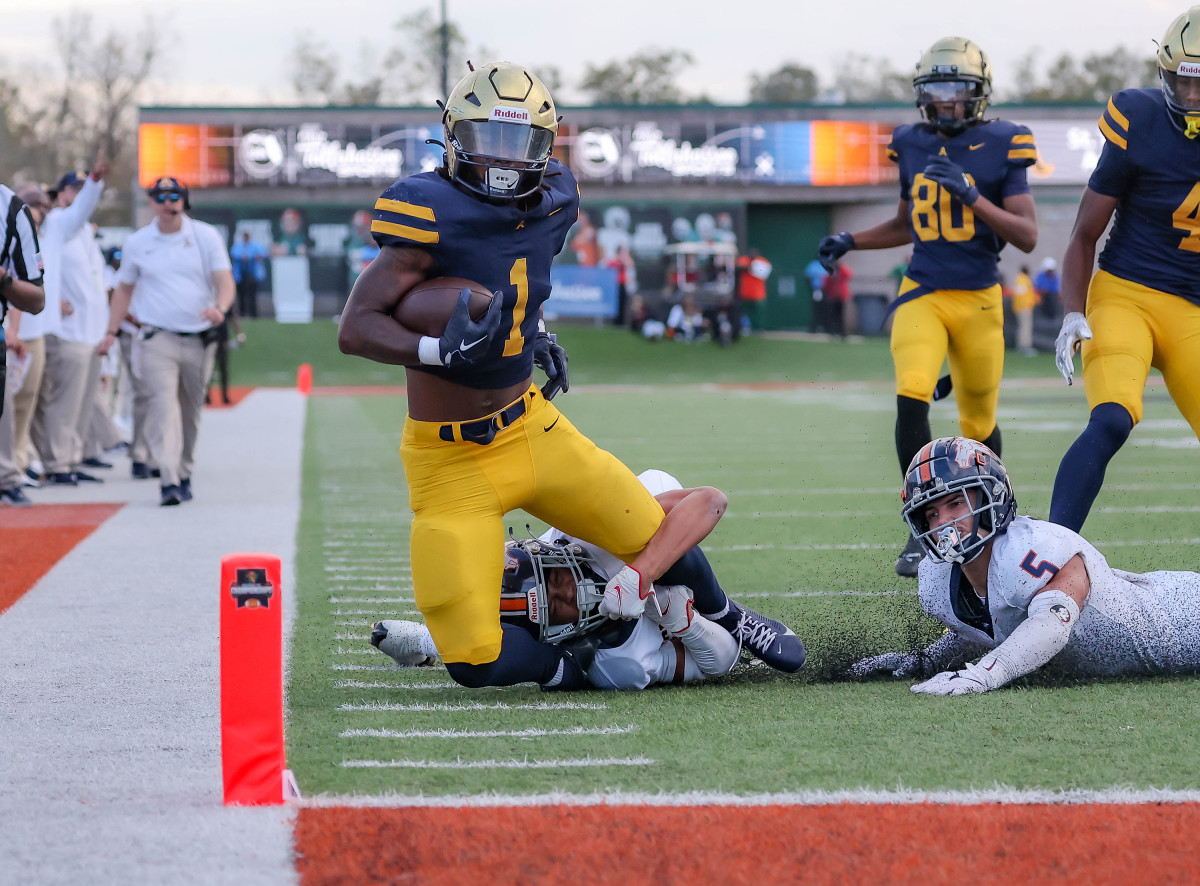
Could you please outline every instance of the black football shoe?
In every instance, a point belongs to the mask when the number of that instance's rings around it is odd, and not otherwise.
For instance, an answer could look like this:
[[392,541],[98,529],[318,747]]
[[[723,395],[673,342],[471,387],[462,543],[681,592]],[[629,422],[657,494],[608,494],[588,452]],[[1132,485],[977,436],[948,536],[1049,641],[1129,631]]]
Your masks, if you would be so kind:
[[791,629],[782,623],[754,611],[730,599],[729,603],[730,613],[718,621],[738,640],[742,647],[771,667],[786,673],[793,673],[801,669],[806,659],[805,650],[801,642]]
[[910,534],[905,547],[895,564],[895,571],[900,577],[917,578],[919,565],[925,556],[925,551],[918,541]]

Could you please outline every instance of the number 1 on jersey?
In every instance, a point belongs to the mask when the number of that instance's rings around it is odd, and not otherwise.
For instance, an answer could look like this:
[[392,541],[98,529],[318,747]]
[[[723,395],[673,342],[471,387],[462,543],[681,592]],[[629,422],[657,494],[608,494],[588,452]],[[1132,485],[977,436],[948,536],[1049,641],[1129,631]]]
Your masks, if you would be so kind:
[[511,329],[503,350],[502,356],[507,357],[519,355],[522,351],[524,346],[524,340],[521,327],[526,313],[529,294],[529,288],[527,272],[527,259],[521,258],[516,260],[510,271],[510,283],[516,287],[517,293],[517,299],[513,309],[513,320]]

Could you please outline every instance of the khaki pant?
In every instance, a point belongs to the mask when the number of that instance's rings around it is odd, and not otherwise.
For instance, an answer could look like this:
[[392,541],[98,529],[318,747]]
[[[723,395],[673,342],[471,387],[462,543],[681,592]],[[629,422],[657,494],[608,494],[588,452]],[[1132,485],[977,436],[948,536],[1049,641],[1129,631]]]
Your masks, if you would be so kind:
[[90,413],[84,407],[90,406],[99,375],[99,357],[94,346],[64,340],[49,334],[45,338],[46,362],[38,404],[31,430],[32,442],[42,457],[44,469],[47,474],[73,472],[82,458],[83,436]]
[[30,445],[30,431],[42,384],[45,364],[45,340],[43,336],[24,342],[30,358],[20,390],[16,392],[13,399],[14,453],[17,464],[23,472],[29,465],[31,456]]
[[148,399],[145,433],[150,459],[161,472],[161,486],[177,485],[192,475],[194,450],[202,413],[206,382],[212,370],[215,344],[206,347],[197,335],[183,335],[144,327],[134,343],[131,361],[134,375],[145,388]]
[[1024,311],[1014,312],[1017,326],[1016,335],[1017,347],[1023,352],[1027,352],[1033,349],[1033,308]]
[[17,464],[14,455],[14,396],[10,386],[6,386],[4,396],[3,411],[0,415],[0,491],[22,486],[24,478],[23,471]]
[[145,423],[149,405],[149,398],[145,386],[133,373],[131,364],[133,345],[136,335],[122,330],[119,335],[122,371],[120,383],[122,387],[127,385],[131,388],[132,404],[132,428],[129,453],[132,462],[149,463],[149,452],[145,435]]

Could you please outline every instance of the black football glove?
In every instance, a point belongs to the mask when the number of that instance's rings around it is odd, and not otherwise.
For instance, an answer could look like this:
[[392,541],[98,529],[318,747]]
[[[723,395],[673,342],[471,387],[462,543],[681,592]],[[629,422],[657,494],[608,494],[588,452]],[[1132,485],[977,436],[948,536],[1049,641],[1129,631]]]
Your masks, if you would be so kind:
[[830,273],[834,271],[837,261],[849,251],[855,249],[855,242],[853,236],[848,232],[841,232],[835,235],[827,236],[820,241],[818,249],[818,259],[824,268]]
[[439,357],[442,365],[448,367],[467,365],[478,361],[487,353],[491,339],[499,328],[501,319],[502,297],[498,294],[493,297],[485,314],[479,321],[472,320],[469,313],[470,289],[465,287],[460,293],[455,309],[439,341]]
[[548,402],[560,391],[565,392],[569,390],[568,359],[566,350],[557,344],[556,335],[540,329],[535,338],[534,347],[534,365],[543,370],[549,381],[540,389],[543,396]]
[[979,196],[978,188],[972,183],[963,169],[944,156],[937,156],[929,163],[923,172],[925,176],[943,188],[965,205],[969,206],[975,203]]

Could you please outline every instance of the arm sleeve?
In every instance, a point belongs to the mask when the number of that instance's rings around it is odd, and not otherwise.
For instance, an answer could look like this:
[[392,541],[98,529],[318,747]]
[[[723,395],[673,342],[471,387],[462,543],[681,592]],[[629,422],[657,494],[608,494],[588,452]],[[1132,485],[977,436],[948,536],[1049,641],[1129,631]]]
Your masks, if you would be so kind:
[[35,226],[27,207],[22,207],[15,218],[16,229],[9,256],[7,269],[19,280],[35,283],[41,283],[43,272],[43,264]]
[[61,214],[61,222],[64,242],[74,236],[90,219],[98,204],[104,189],[104,182],[95,180],[88,176],[79,193],[69,207],[60,210]]
[[1049,590],[1035,595],[1029,607],[1027,619],[1020,624],[1006,640],[980,660],[977,666],[986,676],[990,689],[998,688],[1046,664],[1066,646],[1073,626],[1078,620],[1080,611],[1073,598],[1058,590]]

